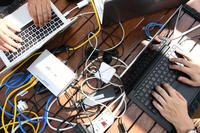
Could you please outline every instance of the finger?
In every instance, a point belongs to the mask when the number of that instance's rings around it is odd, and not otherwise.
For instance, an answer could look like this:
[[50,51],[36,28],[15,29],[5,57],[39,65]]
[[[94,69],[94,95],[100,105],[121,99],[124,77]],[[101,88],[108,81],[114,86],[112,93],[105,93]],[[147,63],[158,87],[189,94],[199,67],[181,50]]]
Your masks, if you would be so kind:
[[189,75],[191,75],[191,73],[190,68],[184,66],[176,65],[169,65],[169,68],[172,69],[177,70],[181,72],[185,73]]
[[34,24],[37,25],[38,25],[38,21],[36,9],[35,2],[34,0],[30,2],[28,2],[29,7],[28,5],[28,7],[30,15],[33,19]]
[[39,27],[40,26],[44,24],[44,20],[43,17],[44,19],[42,11],[42,6],[40,5],[38,5],[36,9],[37,17]]
[[9,37],[15,40],[15,41],[22,42],[22,39],[18,36],[8,29],[4,29],[4,33]]
[[188,85],[195,86],[194,80],[193,82],[192,80],[182,76],[180,76],[179,78],[178,76],[178,80],[183,83]]
[[50,20],[52,15],[51,12],[51,5],[49,0],[47,0],[48,4],[47,2],[47,10],[48,16],[48,20]]
[[17,26],[11,22],[9,21],[7,22],[5,23],[7,23],[7,27],[14,32],[21,32],[21,29]]
[[6,43],[4,43],[1,45],[10,51],[15,52],[17,51],[17,49],[10,45]]
[[162,112],[163,108],[157,101],[153,100],[153,102],[152,102],[155,108],[160,112]]
[[48,21],[49,19],[48,16],[48,12],[47,14],[46,9],[43,9],[43,18],[44,16],[43,21],[44,19],[44,23],[45,25]]
[[164,82],[163,87],[167,92],[170,96],[171,96],[175,95],[176,91],[176,90],[172,88],[169,84],[165,83]]
[[8,52],[10,51],[6,48],[0,45],[0,49],[6,52]]
[[177,63],[175,62],[183,64],[185,66],[191,67],[189,66],[193,65],[188,61],[182,58],[170,58],[169,60],[172,62]]
[[[20,48],[22,46],[20,44],[15,42],[10,38],[6,35],[5,35],[2,33],[0,33],[1,38],[4,43],[12,46],[16,48]],[[6,46],[6,48],[7,48],[7,47]]]
[[163,97],[165,101],[167,101],[169,97],[168,93],[162,88],[160,86],[156,86],[156,88],[155,88],[158,93]]
[[191,55],[187,52],[184,51],[184,52],[180,50],[176,50],[177,53],[183,56],[188,60],[191,61],[191,56],[190,58]]
[[153,90],[152,94],[155,99],[163,106],[165,103],[166,105],[166,103],[163,97],[156,92],[154,91]]

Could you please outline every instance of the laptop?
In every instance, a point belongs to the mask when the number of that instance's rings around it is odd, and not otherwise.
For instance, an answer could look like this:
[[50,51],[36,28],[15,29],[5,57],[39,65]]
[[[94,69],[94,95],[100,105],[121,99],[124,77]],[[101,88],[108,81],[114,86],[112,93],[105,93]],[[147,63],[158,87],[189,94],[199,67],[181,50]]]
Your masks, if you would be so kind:
[[0,73],[1,74],[10,68],[14,66],[40,48],[48,41],[58,33],[64,30],[72,24],[76,19],[66,19],[56,7],[52,2],[51,5],[52,13],[52,17],[51,19],[48,23],[41,27],[36,26],[33,22],[31,17],[29,14],[28,10],[27,3],[18,8],[17,10],[10,14],[4,17],[3,19],[8,20],[15,23],[15,24],[23,30],[19,33],[16,34],[21,37],[23,40],[22,44],[21,42],[22,47],[17,50],[17,52],[7,52],[0,50],[0,56],[6,67]]
[[132,18],[135,17],[141,16],[156,12],[165,10],[166,9],[175,7],[179,5],[180,5],[181,2],[185,2],[187,0],[94,0],[94,3],[96,7],[98,14],[99,17],[102,25],[108,25],[114,23],[118,23]]
[[[176,53],[175,50],[184,50],[186,46],[189,52],[193,53],[193,51],[200,51],[200,47],[198,43],[198,39],[192,43],[189,50],[189,43],[190,42],[186,42],[187,46],[183,44],[184,40],[190,39],[185,36],[178,39],[172,41],[171,39],[173,32],[173,26],[178,16],[182,16],[179,11],[183,9],[180,6],[164,25],[157,33],[154,37],[160,34],[160,33],[164,33],[164,28],[169,30],[161,38],[161,43],[155,45],[153,39],[151,40],[149,44],[145,46],[143,50],[139,54],[131,63],[125,71],[121,76],[126,92],[131,103],[135,103],[137,105],[149,115],[158,123],[165,129],[169,132],[173,131],[173,126],[165,119],[159,113],[152,104],[153,98],[151,94],[152,90],[154,90],[156,85],[160,85],[165,82],[169,83],[170,85],[178,91],[184,96],[188,103],[189,111],[190,115],[192,115],[196,109],[197,106],[195,105],[199,96],[200,88],[198,87],[193,87],[189,86],[177,81],[177,77],[181,75],[188,76],[183,73],[173,70],[169,69],[169,65],[170,63],[168,59],[172,57],[182,57]],[[192,27],[195,22],[189,27]],[[195,21],[198,23],[200,22]]]

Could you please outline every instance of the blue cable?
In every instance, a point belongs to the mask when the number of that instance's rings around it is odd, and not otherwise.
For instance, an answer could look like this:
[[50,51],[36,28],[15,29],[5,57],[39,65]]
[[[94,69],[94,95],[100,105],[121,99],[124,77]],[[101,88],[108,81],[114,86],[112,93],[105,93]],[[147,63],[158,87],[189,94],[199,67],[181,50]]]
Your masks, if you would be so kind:
[[[18,72],[20,73],[16,73],[9,77],[4,84],[0,86],[1,89],[4,85],[5,87],[6,85],[7,89],[5,92],[5,96],[8,96],[10,89],[14,89],[19,87],[24,84],[28,82],[32,76],[29,72],[28,75],[23,72]],[[17,110],[20,114],[20,116],[22,116],[25,120],[34,124],[38,124],[40,122],[44,121],[43,127],[40,129],[39,133],[42,133],[44,130],[46,126],[47,122],[47,110],[50,102],[53,97],[53,95],[51,95],[48,99],[46,104],[45,111],[45,112],[42,119],[35,121],[36,120],[32,120],[25,115],[19,110],[17,108]],[[24,133],[25,133],[27,132],[23,129],[20,118],[19,116],[16,116],[17,119],[19,123],[20,130]],[[9,116],[9,117],[13,117],[14,115],[6,111],[5,110],[5,114]],[[14,107],[14,105],[9,99],[8,101],[12,108]],[[2,106],[0,106],[0,110],[2,110]]]
[[44,117],[44,122],[43,126],[39,131],[39,133],[42,133],[44,130],[46,126],[47,122],[47,121],[48,107],[50,102],[53,97],[53,95],[51,95],[48,99],[46,105]]
[[159,27],[160,29],[163,25],[164,24],[160,24],[156,22],[152,22],[148,24],[147,24],[144,28],[145,33],[148,38],[152,39],[153,38],[150,33],[150,28],[155,27]]

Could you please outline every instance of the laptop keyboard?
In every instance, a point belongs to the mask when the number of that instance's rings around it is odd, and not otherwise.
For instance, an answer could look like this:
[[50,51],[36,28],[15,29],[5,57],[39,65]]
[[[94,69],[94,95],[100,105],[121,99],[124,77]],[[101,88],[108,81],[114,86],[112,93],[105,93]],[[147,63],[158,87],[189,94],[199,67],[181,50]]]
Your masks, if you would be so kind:
[[56,14],[52,11],[52,17],[51,21],[50,21],[45,25],[41,27],[34,25],[33,21],[28,24],[24,27],[22,28],[22,32],[18,33],[17,35],[22,38],[23,42],[21,43],[22,47],[17,50],[17,52],[4,52],[9,61],[12,62],[18,57],[23,54],[23,53],[31,48],[40,41],[49,35],[54,31],[60,27],[64,24]]

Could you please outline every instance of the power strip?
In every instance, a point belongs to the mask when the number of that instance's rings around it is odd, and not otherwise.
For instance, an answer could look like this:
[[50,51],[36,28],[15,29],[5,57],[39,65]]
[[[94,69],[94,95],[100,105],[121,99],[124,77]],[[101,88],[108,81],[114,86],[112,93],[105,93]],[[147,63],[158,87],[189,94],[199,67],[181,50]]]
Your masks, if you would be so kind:
[[93,133],[94,130],[94,133],[104,133],[114,122],[114,114],[111,112],[105,112],[107,111],[103,112],[96,118],[92,121],[92,125],[89,126],[88,129],[91,133]]

